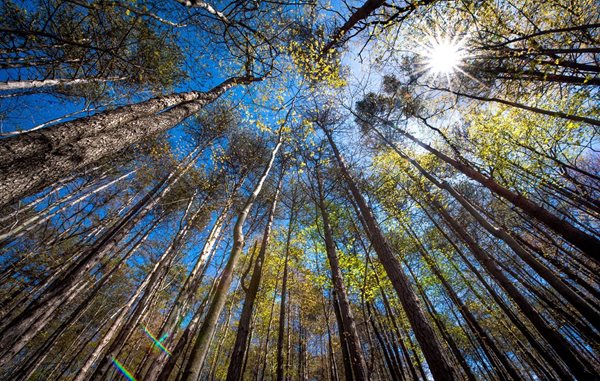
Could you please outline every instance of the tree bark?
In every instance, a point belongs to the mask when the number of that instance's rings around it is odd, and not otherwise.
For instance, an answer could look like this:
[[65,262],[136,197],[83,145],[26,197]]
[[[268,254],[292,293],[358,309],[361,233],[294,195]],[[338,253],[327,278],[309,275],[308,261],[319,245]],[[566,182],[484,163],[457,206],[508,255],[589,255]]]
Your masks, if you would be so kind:
[[380,260],[397,293],[426,359],[432,374],[436,380],[456,380],[458,376],[443,347],[439,341],[432,326],[425,316],[419,301],[413,289],[398,260],[394,255],[377,222],[371,210],[360,192],[348,170],[334,142],[329,130],[322,128],[329,142],[346,183],[361,213],[361,217],[366,226],[367,234]]
[[356,325],[344,283],[343,278],[338,259],[327,207],[325,203],[325,198],[322,180],[318,166],[315,170],[317,182],[318,204],[321,214],[326,252],[331,271],[332,282],[335,290],[340,311],[342,325],[340,330],[346,341],[348,348],[353,377],[357,381],[362,381],[368,379],[367,369],[358,334],[356,329]]
[[226,379],[228,381],[237,381],[241,380],[243,375],[242,370],[243,360],[247,355],[246,350],[249,339],[250,325],[254,308],[254,304],[258,293],[262,276],[263,265],[265,260],[278,199],[282,184],[283,178],[283,172],[278,182],[277,188],[270,207],[266,226],[263,235],[260,249],[254,264],[253,272],[247,289],[245,289],[245,298],[238,324],[236,337],[232,351]]
[[93,83],[101,83],[121,81],[127,79],[126,77],[110,77],[106,78],[86,78],[64,79],[29,80],[0,82],[0,91],[34,90],[42,89],[47,87],[66,86],[83,85]]
[[271,153],[270,159],[252,193],[247,199],[243,208],[238,216],[234,229],[234,242],[229,259],[221,275],[215,294],[204,321],[200,329],[190,356],[190,359],[182,375],[182,381],[196,381],[200,376],[200,372],[208,352],[208,348],[215,329],[218,318],[224,306],[228,290],[233,278],[233,273],[235,269],[245,242],[243,228],[246,219],[255,201],[262,189],[264,183],[270,172],[277,154],[282,144],[282,131],[280,130],[277,143]]
[[0,155],[3,159],[0,169],[0,207],[13,203],[24,197],[35,193],[63,178],[79,171],[100,160],[120,152],[145,138],[168,130],[192,115],[216,99],[226,91],[237,84],[249,83],[258,79],[246,77],[236,77],[229,79],[207,92],[192,92],[173,94],[156,98],[140,103],[102,112],[91,116],[61,123],[42,129],[0,140]]

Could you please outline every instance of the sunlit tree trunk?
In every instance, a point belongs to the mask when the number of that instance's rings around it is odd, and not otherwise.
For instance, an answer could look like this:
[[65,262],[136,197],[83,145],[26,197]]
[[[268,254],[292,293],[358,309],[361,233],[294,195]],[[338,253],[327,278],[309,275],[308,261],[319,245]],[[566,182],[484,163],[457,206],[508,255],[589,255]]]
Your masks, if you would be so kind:
[[248,83],[256,79],[247,77],[228,79],[208,92],[188,92],[159,97],[140,103],[102,112],[91,116],[61,123],[39,130],[0,140],[0,155],[3,159],[0,169],[0,207],[15,202],[24,197],[37,192],[60,179],[82,170],[100,160],[120,152],[143,139],[168,130],[200,110],[237,84]]
[[263,267],[270,238],[277,202],[283,179],[283,174],[281,174],[268,214],[266,227],[265,227],[259,252],[255,260],[252,274],[249,285],[245,290],[245,297],[238,325],[236,337],[230,358],[229,368],[227,374],[227,381],[240,381],[243,375],[242,370],[243,359],[247,356],[246,350],[249,339],[250,324],[256,299],[259,289],[262,276]]
[[[202,281],[209,255],[213,252],[221,235],[222,229],[229,210],[229,204],[224,207],[215,221],[203,246],[196,262],[192,270],[188,275],[175,300],[173,307],[168,315],[159,332],[159,337],[166,333],[170,333],[169,338],[162,343],[167,346],[176,329],[177,322],[184,312],[187,311],[194,301],[194,296]],[[156,378],[161,370],[165,365],[169,357],[162,352],[154,360],[150,362],[147,372],[143,372],[143,379],[151,380]],[[233,192],[232,197],[236,194]]]
[[[163,264],[152,274],[144,291],[132,311],[128,320],[114,333],[114,337],[105,351],[106,355],[102,355],[100,362],[92,374],[92,380],[98,380],[102,379],[110,365],[110,357],[116,357],[137,325],[143,314],[147,306],[151,304],[151,300],[155,295],[157,290],[173,262],[176,256],[180,251],[192,230],[192,226],[196,223],[197,218],[203,213],[202,204],[198,205],[197,210],[193,213],[189,213],[195,198],[195,194],[190,200],[183,216],[179,224],[179,228],[174,237],[171,243],[167,248],[161,258],[165,258]],[[102,341],[106,340],[105,336]]]
[[[147,374],[144,379],[147,380],[152,381],[156,379],[163,381],[168,380],[174,368],[181,362],[180,368],[185,367],[186,357],[186,350],[190,345],[194,333],[198,328],[201,322],[201,318],[208,302],[213,295],[215,289],[218,283],[218,278],[214,276],[210,288],[200,306],[195,312],[190,322],[184,331],[172,344],[173,349],[171,351],[172,355],[168,357],[166,363],[154,373]],[[222,270],[220,265],[217,271]]]
[[106,78],[86,78],[64,79],[27,80],[0,82],[0,91],[39,90],[50,87],[65,86],[71,86],[104,83],[121,81],[127,79],[126,77],[110,77]]
[[214,298],[210,306],[204,321],[200,329],[190,356],[190,360],[182,374],[182,381],[195,381],[199,378],[201,369],[204,363],[208,350],[209,345],[215,329],[218,318],[225,304],[228,289],[233,279],[233,273],[235,269],[245,242],[243,230],[243,226],[248,215],[255,201],[262,189],[263,185],[271,170],[275,159],[282,144],[282,136],[280,132],[277,143],[271,152],[270,159],[253,191],[247,199],[242,210],[238,216],[234,229],[234,243],[226,266],[220,276]]
[[121,176],[95,188],[91,189],[80,196],[68,201],[60,206],[60,207],[53,210],[48,210],[44,213],[39,213],[13,227],[7,232],[0,234],[0,246],[4,245],[7,240],[13,240],[22,236],[26,232],[44,223],[61,212],[76,205],[82,201],[90,197],[99,193],[113,185],[131,176],[136,171],[129,171],[129,172]]

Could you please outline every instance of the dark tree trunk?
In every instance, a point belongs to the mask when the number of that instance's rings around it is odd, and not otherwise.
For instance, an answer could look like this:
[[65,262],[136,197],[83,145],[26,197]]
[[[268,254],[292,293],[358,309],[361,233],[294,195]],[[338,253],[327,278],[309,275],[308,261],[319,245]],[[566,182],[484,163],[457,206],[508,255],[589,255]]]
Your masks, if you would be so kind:
[[[572,374],[576,377],[582,379],[589,379],[595,373],[594,368],[586,359],[582,358],[569,342],[547,323],[544,319],[531,305],[523,295],[505,275],[494,261],[479,246],[460,224],[452,217],[448,213],[437,201],[434,201],[437,210],[443,218],[448,224],[466,244],[477,259],[502,287],[511,298],[518,306],[521,311],[531,322],[534,327],[540,334],[550,345],[556,353],[567,366]],[[562,367],[555,367],[555,371],[564,379],[572,379],[573,377],[563,371]]]
[[315,168],[317,182],[318,204],[321,214],[326,251],[331,271],[332,281],[337,299],[341,317],[341,331],[348,347],[349,354],[354,380],[361,381],[368,379],[366,363],[363,355],[359,337],[356,328],[354,317],[343,280],[343,278],[338,259],[327,207],[325,200],[323,185],[319,168]]
[[283,381],[284,377],[284,360],[283,352],[285,328],[287,295],[288,289],[289,254],[290,250],[290,244],[292,235],[293,225],[295,221],[295,203],[296,201],[294,195],[292,195],[287,233],[286,237],[285,250],[284,269],[282,281],[282,285],[280,305],[278,334],[277,347],[277,360],[276,381]]
[[361,217],[366,226],[367,234],[380,260],[397,293],[433,375],[436,380],[457,380],[457,373],[437,338],[433,328],[425,316],[421,306],[404,271],[387,242],[376,221],[370,208],[363,197],[346,167],[329,131],[323,128],[348,187],[361,213]]

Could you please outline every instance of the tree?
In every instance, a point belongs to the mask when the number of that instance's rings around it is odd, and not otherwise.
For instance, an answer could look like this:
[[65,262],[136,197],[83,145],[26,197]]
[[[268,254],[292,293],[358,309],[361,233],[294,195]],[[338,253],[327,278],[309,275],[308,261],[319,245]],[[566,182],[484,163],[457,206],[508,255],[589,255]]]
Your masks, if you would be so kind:
[[191,0],[130,2],[107,0],[3,1],[0,11],[0,322],[0,378],[14,380],[110,379],[179,380],[445,380],[592,379],[599,373],[600,267],[600,183],[598,147],[599,21],[592,0],[467,2],[359,0],[333,3],[319,0],[211,1]]

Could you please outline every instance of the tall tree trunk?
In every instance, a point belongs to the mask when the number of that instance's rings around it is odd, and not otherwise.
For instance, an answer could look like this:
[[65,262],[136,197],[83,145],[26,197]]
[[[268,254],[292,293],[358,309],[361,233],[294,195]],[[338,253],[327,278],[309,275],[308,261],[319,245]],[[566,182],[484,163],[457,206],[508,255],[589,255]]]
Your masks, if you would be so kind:
[[326,251],[331,271],[332,282],[335,290],[340,311],[342,325],[341,330],[347,344],[351,363],[353,376],[356,381],[362,381],[368,379],[367,369],[362,350],[354,319],[339,263],[334,240],[325,198],[322,178],[318,166],[315,170],[317,182],[318,204],[321,214]]
[[[258,381],[264,381],[267,371],[269,360],[269,356],[270,342],[271,332],[273,324],[273,319],[275,312],[275,308],[277,296],[278,283],[280,278],[280,274],[279,270],[276,276],[276,281],[270,311],[269,318],[267,326],[267,330],[265,334],[265,339],[264,348],[265,349],[261,350],[259,358],[257,362],[259,366],[259,374]],[[271,374],[271,379],[273,379],[274,374]]]
[[[498,266],[488,254],[479,247],[479,246],[460,224],[436,201],[433,201],[436,208],[442,217],[447,223],[465,243],[480,263],[495,279],[518,306],[521,311],[531,322],[534,327],[540,334],[550,345],[556,353],[568,367],[570,372],[576,377],[583,380],[588,379],[595,373],[594,367],[585,359],[578,354],[571,344],[546,322],[544,318],[534,309],[524,296],[504,274]],[[572,379],[573,377],[563,371],[561,367],[555,367],[555,371],[564,379]]]
[[[34,354],[29,362],[23,364],[19,374],[31,374],[40,364],[42,354],[47,353],[58,339],[62,333],[66,331],[84,312],[87,308],[91,306],[94,298],[102,288],[122,266],[139,248],[146,240],[151,233],[161,220],[160,218],[156,218],[154,222],[129,250],[125,253],[111,269],[103,275],[101,279],[96,283],[85,299],[81,301],[78,305],[61,324],[55,331]],[[24,377],[26,380],[28,377]]]
[[370,208],[363,197],[348,170],[334,142],[329,130],[322,128],[334,153],[336,160],[348,187],[361,213],[361,217],[365,224],[368,236],[380,260],[397,293],[426,359],[432,374],[436,380],[457,380],[457,373],[437,337],[433,328],[427,319],[410,283],[401,266],[386,240]]
[[236,337],[232,351],[226,379],[228,381],[240,381],[243,375],[242,370],[243,359],[247,356],[246,349],[249,338],[250,325],[252,317],[255,302],[259,289],[262,276],[262,272],[268,246],[279,194],[283,180],[283,172],[282,172],[270,207],[266,226],[263,235],[260,249],[257,258],[255,259],[253,271],[248,287],[245,291],[245,297],[238,325]]
[[[333,347],[332,336],[331,328],[329,320],[329,314],[326,307],[325,302],[325,297],[321,291],[321,303],[325,320],[327,330],[328,350],[329,361],[330,371],[330,376],[332,381],[339,381],[339,374],[337,364],[335,357],[335,352]],[[283,376],[280,380],[276,381],[283,381]],[[282,304],[282,309],[284,306]]]
[[399,150],[396,145],[390,142],[386,138],[386,141],[396,153],[404,159],[408,161],[425,177],[440,189],[448,191],[469,213],[484,229],[507,244],[517,255],[545,280],[570,303],[593,325],[595,329],[600,330],[600,314],[581,297],[570,288],[549,269],[539,261],[527,250],[510,234],[505,229],[493,225],[482,215],[477,210],[462,194],[454,189],[451,185],[444,181],[440,181],[427,171],[416,161],[412,159]]
[[[173,370],[181,359],[181,364],[180,368],[183,368],[186,360],[186,349],[192,341],[192,337],[198,328],[207,303],[213,295],[215,289],[219,279],[215,276],[207,293],[199,308],[195,312],[190,322],[183,332],[175,342],[172,351],[172,355],[168,357],[167,362],[155,373],[151,373],[145,376],[144,380],[154,381],[155,379],[163,381],[168,380]],[[220,271],[223,263],[217,268],[217,273]]]
[[[115,344],[119,347],[125,344],[125,338],[131,328],[132,322],[137,322],[143,311],[150,297],[156,290],[157,282],[172,263],[189,230],[191,223],[195,216],[189,218],[189,212],[195,197],[191,197],[186,210],[181,220],[179,230],[164,252],[146,276],[133,295],[121,311],[109,329],[102,337],[92,353],[83,365],[74,380],[77,381],[85,381],[91,376],[96,378],[105,372],[110,362],[110,358],[116,356]],[[92,367],[96,362],[100,362],[93,373]],[[104,355],[109,352],[114,352],[109,356]],[[185,226],[182,225],[185,220]]]
[[402,224],[404,229],[417,245],[419,251],[430,269],[438,279],[446,292],[452,301],[457,307],[463,317],[469,326],[475,333],[482,344],[482,348],[491,363],[495,363],[497,358],[501,365],[508,374],[515,381],[522,378],[518,373],[509,359],[498,347],[490,335],[483,328],[467,306],[462,301],[443,275],[435,260],[429,253],[413,229],[410,226]]
[[[163,255],[166,258],[163,265],[153,274],[140,299],[131,313],[129,319],[114,333],[114,338],[107,348],[98,365],[92,375],[92,380],[98,380],[102,379],[105,373],[110,366],[110,361],[111,357],[116,358],[119,353],[138,324],[148,306],[152,305],[152,300],[155,296],[157,290],[164,279],[175,258],[184,244],[192,230],[192,227],[196,224],[197,218],[203,214],[202,204],[198,205],[196,211],[190,215],[190,209],[196,197],[195,194],[190,199],[186,210],[179,224],[179,229],[176,234],[171,243]],[[105,336],[102,341],[106,340]]]
[[[382,299],[384,307],[386,312],[389,316],[396,334],[404,356],[406,360],[409,371],[413,380],[418,380],[417,374],[403,339],[402,331],[399,326],[394,313],[390,305],[390,303],[386,293],[383,287],[379,276],[374,267],[373,270]],[[370,257],[366,260],[373,267]],[[365,248],[363,243],[363,248]],[[361,243],[362,245],[362,238]]]
[[405,261],[405,264],[408,269],[417,287],[427,309],[431,317],[449,346],[451,351],[463,369],[466,375],[468,380],[476,380],[470,368],[459,349],[454,339],[450,335],[444,324],[440,321],[438,312],[422,285],[418,281],[418,279],[411,267]]
[[[229,204],[224,207],[215,221],[202,248],[197,260],[192,270],[188,275],[182,287],[175,300],[171,311],[162,325],[158,335],[161,336],[166,333],[170,333],[170,337],[172,338],[176,329],[176,325],[179,318],[194,302],[194,297],[202,281],[209,255],[213,252],[220,237],[222,229],[231,206]],[[154,379],[165,365],[169,358],[166,354],[161,351],[157,358],[152,361],[144,374],[143,379]],[[167,338],[164,343],[165,346],[172,341]]]
[[4,364],[21,350],[32,338],[46,326],[52,313],[62,305],[68,303],[85,290],[87,281],[85,277],[89,270],[99,263],[105,255],[121,241],[137,223],[140,219],[146,215],[194,164],[197,157],[202,151],[198,148],[189,154],[181,165],[158,183],[121,219],[103,234],[89,247],[84,248],[77,261],[66,269],[65,273],[52,282],[41,296],[33,301],[17,316],[4,326],[0,334],[2,338],[1,348],[4,352],[0,358],[0,365]]
[[342,354],[342,358],[344,367],[344,378],[348,381],[353,381],[354,379],[352,368],[352,361],[349,348],[348,349],[347,337],[344,333],[342,316],[340,311],[338,298],[334,290],[332,290],[331,295],[332,303],[337,325],[338,332],[338,336],[340,340],[340,346]]
[[[471,259],[467,258],[463,252],[457,245],[442,226],[441,226],[428,210],[428,208],[414,195],[405,189],[410,196],[422,209],[429,219],[446,240],[451,244],[455,251],[461,258],[465,264],[487,291],[495,302],[526,339],[530,345],[562,379],[570,379],[571,377],[545,342],[536,338],[527,326],[523,322],[523,318],[512,311],[503,299],[482,275],[479,270],[473,264]],[[479,250],[485,254],[472,238],[465,232],[465,238],[470,240],[473,246],[466,245],[471,250]],[[436,210],[442,207],[439,203],[432,202],[428,206]],[[462,236],[457,235],[457,237],[465,242]],[[470,286],[469,281],[464,282]]]
[[285,247],[284,269],[282,281],[282,287],[280,303],[279,318],[277,349],[277,360],[276,381],[283,381],[284,377],[284,364],[283,351],[285,328],[285,322],[286,316],[285,312],[287,299],[288,285],[289,257],[291,239],[293,227],[296,218],[295,213],[295,191],[292,189],[292,197],[289,216]]
[[234,272],[245,242],[243,230],[243,226],[248,215],[255,201],[262,189],[264,183],[270,172],[278,152],[282,144],[282,130],[280,129],[278,140],[270,155],[270,159],[252,193],[247,199],[243,208],[238,216],[233,233],[234,241],[228,262],[221,275],[214,298],[210,306],[204,321],[200,329],[190,356],[190,359],[182,375],[182,381],[195,381],[199,378],[201,369],[205,360],[210,342],[214,332],[218,318],[223,308],[227,296],[227,292],[232,281]]
[[371,303],[372,302],[367,302],[368,319],[371,324],[374,333],[384,358],[385,363],[387,366],[387,370],[389,373],[392,381],[402,381],[403,379],[402,370],[392,361],[392,357],[385,341],[378,323],[376,320],[374,313],[376,312]]
[[[443,161],[449,164],[465,175],[481,184],[492,192],[505,199],[510,203],[523,211],[530,217],[543,223],[549,228],[596,261],[600,261],[600,240],[580,230],[566,221],[562,219],[536,204],[524,196],[516,193],[501,185],[492,179],[484,175],[469,165],[454,159],[437,150],[413,136],[405,131],[397,129],[397,131]],[[378,130],[374,129],[382,138],[383,136]]]
[[175,94],[160,97],[136,104],[122,107],[87,117],[61,123],[42,129],[0,140],[0,155],[3,159],[0,169],[0,207],[10,204],[39,191],[58,180],[77,172],[100,160],[120,152],[143,139],[168,130],[200,110],[235,85],[251,82],[258,79],[246,77],[237,77],[229,79],[207,92],[191,92]]

